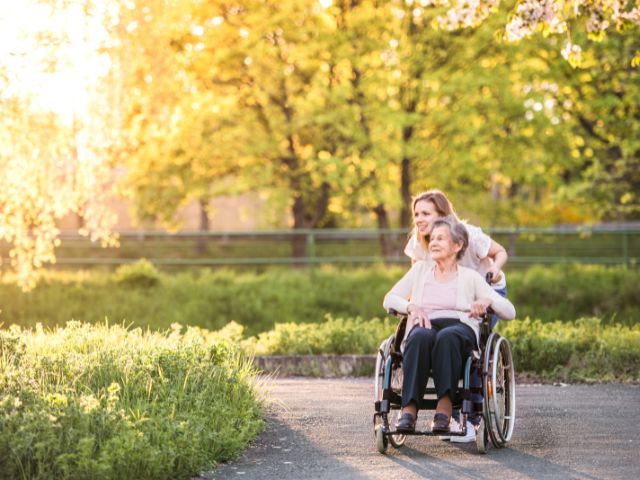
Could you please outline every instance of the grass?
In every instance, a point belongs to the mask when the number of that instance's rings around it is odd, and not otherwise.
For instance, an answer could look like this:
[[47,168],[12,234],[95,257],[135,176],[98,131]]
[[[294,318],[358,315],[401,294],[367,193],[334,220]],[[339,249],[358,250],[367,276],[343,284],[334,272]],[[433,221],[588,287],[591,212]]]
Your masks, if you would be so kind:
[[162,479],[189,478],[237,454],[262,428],[261,407],[254,390],[254,372],[237,351],[214,335],[203,336],[196,328],[183,331],[178,327],[163,333],[105,325],[93,325],[70,322],[64,327],[47,330],[41,327],[30,331],[16,327],[0,331],[0,466],[3,478],[22,479]]
[[[406,268],[377,266],[345,269],[326,267],[314,269],[274,268],[259,272],[230,270],[197,270],[166,275],[145,262],[121,267],[115,272],[47,272],[34,291],[25,294],[7,277],[0,289],[0,320],[6,325],[35,326],[38,322],[51,328],[71,320],[98,323],[107,319],[111,322],[163,330],[175,322],[216,331],[232,320],[244,326],[247,336],[271,330],[276,323],[304,323],[323,322],[326,314],[336,317],[369,319],[383,316],[382,301],[385,294],[404,272]],[[508,271],[508,295],[516,307],[519,318],[531,317],[543,321],[570,320],[582,317],[597,316],[605,324],[632,325],[640,321],[640,271],[636,269],[567,265],[554,267],[539,266],[520,271]]]
[[[625,326],[617,324],[604,324],[599,318],[584,318],[573,321],[544,322],[527,319],[498,323],[498,330],[511,344],[517,373],[527,372],[548,380],[591,382],[607,381],[640,382],[640,324]],[[366,321],[358,318],[336,319],[330,317],[322,324],[277,324],[274,329],[242,341],[242,328],[236,324],[228,327],[227,334],[232,333],[245,349],[256,354],[265,355],[334,354],[374,354],[380,343],[394,332],[395,322],[374,319]]]

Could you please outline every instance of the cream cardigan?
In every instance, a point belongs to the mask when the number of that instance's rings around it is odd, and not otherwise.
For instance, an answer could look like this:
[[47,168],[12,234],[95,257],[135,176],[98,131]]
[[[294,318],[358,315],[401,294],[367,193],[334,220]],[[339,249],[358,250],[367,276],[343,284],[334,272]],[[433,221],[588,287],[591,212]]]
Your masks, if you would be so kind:
[[[513,320],[516,314],[514,306],[511,302],[494,291],[477,271],[458,265],[456,310],[460,317],[461,322],[471,327],[479,344],[480,324],[479,319],[469,317],[470,307],[475,300],[485,298],[491,300],[491,307],[500,318],[507,320]],[[394,286],[385,296],[383,305],[386,310],[392,309],[405,315],[410,298],[417,299],[422,299],[427,274],[436,265],[431,261],[418,261],[411,268]]]

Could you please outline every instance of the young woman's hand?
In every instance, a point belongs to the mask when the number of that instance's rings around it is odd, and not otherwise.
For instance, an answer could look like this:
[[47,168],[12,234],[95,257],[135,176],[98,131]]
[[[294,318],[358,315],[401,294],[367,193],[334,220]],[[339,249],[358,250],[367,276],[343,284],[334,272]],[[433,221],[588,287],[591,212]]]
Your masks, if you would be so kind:
[[414,304],[410,303],[407,307],[408,319],[408,323],[409,331],[414,325],[418,325],[425,328],[430,329],[431,327],[431,323],[423,309]]
[[491,278],[491,283],[494,284],[500,281],[501,280],[503,275],[500,269],[493,264],[487,269],[487,273],[491,273],[492,277]]
[[490,299],[482,298],[473,302],[470,307],[470,317],[475,318],[479,318],[486,313],[487,310],[491,303]]

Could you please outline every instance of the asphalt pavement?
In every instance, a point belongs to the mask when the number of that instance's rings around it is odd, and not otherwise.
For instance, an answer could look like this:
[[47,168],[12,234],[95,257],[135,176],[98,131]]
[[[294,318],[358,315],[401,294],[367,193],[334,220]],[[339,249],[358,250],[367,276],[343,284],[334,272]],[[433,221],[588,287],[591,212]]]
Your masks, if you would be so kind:
[[[269,380],[261,387],[269,400],[266,429],[239,458],[203,475],[200,479],[304,480],[425,479],[628,479],[640,478],[640,386],[611,384],[591,385],[523,385],[516,388],[516,426],[512,441],[504,449],[491,449],[484,455],[478,454],[474,444],[451,444],[432,437],[409,437],[404,447],[397,450],[390,446],[385,456],[376,451],[373,430],[373,382],[369,379],[326,379],[290,378]],[[425,428],[431,417],[429,413],[420,413],[419,428]]]

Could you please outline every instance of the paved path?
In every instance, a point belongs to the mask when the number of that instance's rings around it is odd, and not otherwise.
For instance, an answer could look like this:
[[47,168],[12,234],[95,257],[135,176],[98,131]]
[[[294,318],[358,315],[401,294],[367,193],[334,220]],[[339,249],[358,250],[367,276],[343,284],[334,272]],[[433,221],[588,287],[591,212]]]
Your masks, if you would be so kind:
[[[375,448],[372,426],[373,386],[369,379],[276,379],[267,386],[272,403],[268,409],[267,429],[238,460],[224,465],[205,477],[214,479],[299,480],[322,479],[340,480],[391,479],[519,479],[640,479],[640,386],[615,385],[575,386],[527,385],[517,387],[517,421],[514,436],[508,448],[498,450],[492,449],[485,455],[477,454],[474,444],[454,445],[429,437],[410,437],[400,451],[389,447],[387,456],[379,454]],[[421,421],[426,422],[428,415],[424,414]]]

